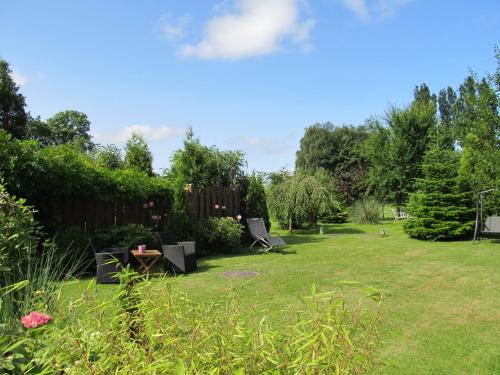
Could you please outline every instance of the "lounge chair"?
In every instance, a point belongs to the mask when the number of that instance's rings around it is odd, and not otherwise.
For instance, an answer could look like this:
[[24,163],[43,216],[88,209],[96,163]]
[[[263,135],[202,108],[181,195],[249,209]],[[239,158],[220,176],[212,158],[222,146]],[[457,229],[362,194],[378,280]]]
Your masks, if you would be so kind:
[[267,231],[264,223],[263,218],[247,218],[247,222],[250,234],[255,241],[253,243],[250,248],[251,250],[255,244],[259,244],[263,246],[266,252],[270,251],[274,247],[282,246],[286,246],[288,244],[276,233],[271,233],[279,236],[275,237],[271,237]]
[[394,221],[405,220],[403,219],[407,219],[411,216],[409,214],[403,211],[399,210],[399,211],[396,209],[392,209],[392,212],[394,216]]

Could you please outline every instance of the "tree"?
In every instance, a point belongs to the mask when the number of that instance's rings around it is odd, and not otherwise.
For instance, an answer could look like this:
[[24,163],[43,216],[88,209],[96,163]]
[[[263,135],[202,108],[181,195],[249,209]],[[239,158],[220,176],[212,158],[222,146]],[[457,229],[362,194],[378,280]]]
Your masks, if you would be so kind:
[[176,151],[172,157],[172,165],[168,173],[174,180],[179,180],[182,185],[191,183],[195,188],[202,188],[210,186],[238,186],[244,173],[243,168],[245,162],[243,153],[239,151],[221,151],[214,147],[208,147],[201,144],[199,139],[194,137],[192,130],[190,128],[186,134],[183,149]]
[[367,128],[348,126],[335,127],[330,123],[315,124],[307,128],[303,137],[300,143],[300,148],[296,155],[296,169],[307,174],[313,174],[320,169],[324,169],[330,172],[334,176],[338,190],[344,201],[351,202],[361,195],[363,188],[361,184],[367,169],[367,161],[365,160],[361,151],[361,146],[368,136]]
[[123,168],[124,162],[121,150],[117,146],[113,145],[108,145],[104,146],[97,146],[93,156],[95,161],[98,165],[108,169],[114,170]]
[[46,125],[47,129],[43,131],[49,136],[46,139],[41,138],[42,143],[52,145],[59,145],[73,143],[81,146],[83,150],[87,151],[91,149],[93,146],[89,132],[90,130],[90,122],[86,114],[84,113],[73,110],[67,110],[56,114],[47,120]]
[[410,195],[408,209],[411,216],[404,224],[404,230],[410,237],[422,239],[445,240],[461,238],[471,233],[474,227],[474,214],[472,194],[460,191],[458,181],[458,156],[454,151],[435,146],[426,153],[422,166],[423,178],[417,180],[416,187],[416,193]]
[[[495,187],[500,189],[500,126],[499,99],[494,88],[494,81],[483,79],[479,82],[472,76],[468,76],[460,89],[460,95],[457,101],[457,126],[460,135],[459,142],[462,149],[459,172],[461,184],[464,189],[476,191]],[[497,191],[487,202],[486,211],[491,212],[497,210],[500,205],[500,195]]]
[[125,148],[125,168],[138,170],[146,173],[151,176],[152,174],[152,165],[153,159],[152,154],[150,150],[141,133],[133,132],[130,138],[127,140]]
[[389,152],[388,162],[390,166],[389,185],[392,200],[398,205],[404,204],[408,198],[408,194],[414,191],[414,186],[415,178],[421,177],[421,165],[424,155],[428,148],[432,133],[436,126],[436,108],[435,97],[428,94],[425,88],[415,89],[415,99],[410,106],[402,109],[394,107],[390,109],[387,115],[387,121],[391,136],[390,140],[391,144]]
[[279,183],[271,185],[269,197],[269,208],[271,213],[281,227],[284,228],[288,227],[289,231],[295,228],[314,225],[317,221],[323,202],[329,199],[328,192],[324,185],[313,176],[298,173],[294,175],[284,179]]
[[19,88],[12,78],[12,72],[7,62],[3,60],[0,60],[0,129],[3,129],[18,139],[24,139],[26,131],[27,115],[25,111],[25,97],[19,92]]
[[249,178],[248,190],[245,201],[246,203],[246,216],[250,218],[258,218],[262,217],[266,226],[267,230],[269,231],[271,224],[269,218],[267,203],[267,199],[262,177],[254,172]]
[[392,165],[390,157],[391,145],[391,132],[389,128],[382,125],[379,120],[372,118],[367,121],[367,126],[369,129],[369,136],[363,144],[362,151],[366,160],[369,161],[369,164],[364,183],[366,187],[366,194],[374,196],[377,200],[383,203],[387,203],[391,198],[392,194],[390,186],[392,170]]
[[455,120],[455,104],[458,97],[452,87],[447,87],[447,89],[443,89],[439,92],[438,99],[439,116],[440,120],[436,129],[437,143],[443,147],[453,149],[456,141],[454,128]]

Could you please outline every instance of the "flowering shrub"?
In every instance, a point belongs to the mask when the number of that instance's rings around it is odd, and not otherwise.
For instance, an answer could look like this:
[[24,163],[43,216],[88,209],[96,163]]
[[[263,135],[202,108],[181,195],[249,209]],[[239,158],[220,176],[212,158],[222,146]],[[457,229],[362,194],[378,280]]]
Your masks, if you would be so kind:
[[[243,226],[237,218],[229,217],[212,217],[197,224],[195,230],[195,235],[197,243],[199,243],[200,255],[205,255],[213,253],[232,253],[239,249],[241,236],[243,232]],[[241,215],[237,215],[241,218]]]
[[42,326],[46,324],[53,319],[52,318],[51,316],[40,312],[34,311],[29,314],[21,318],[20,320],[22,324],[25,328],[36,328]]

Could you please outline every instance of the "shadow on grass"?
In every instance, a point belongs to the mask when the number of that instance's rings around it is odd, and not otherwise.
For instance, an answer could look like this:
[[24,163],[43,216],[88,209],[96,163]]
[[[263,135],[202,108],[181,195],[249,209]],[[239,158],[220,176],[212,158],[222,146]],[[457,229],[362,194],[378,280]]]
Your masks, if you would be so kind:
[[347,234],[361,234],[366,233],[366,231],[355,227],[352,227],[343,225],[339,225],[331,224],[333,225],[329,225],[325,226],[325,228],[324,232],[326,235]]

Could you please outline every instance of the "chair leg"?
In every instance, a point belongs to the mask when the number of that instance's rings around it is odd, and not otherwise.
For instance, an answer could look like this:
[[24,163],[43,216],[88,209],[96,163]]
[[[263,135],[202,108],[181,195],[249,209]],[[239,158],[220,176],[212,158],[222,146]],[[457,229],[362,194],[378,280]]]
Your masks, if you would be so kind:
[[250,247],[250,250],[252,250],[253,246],[259,241],[254,241]]

